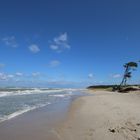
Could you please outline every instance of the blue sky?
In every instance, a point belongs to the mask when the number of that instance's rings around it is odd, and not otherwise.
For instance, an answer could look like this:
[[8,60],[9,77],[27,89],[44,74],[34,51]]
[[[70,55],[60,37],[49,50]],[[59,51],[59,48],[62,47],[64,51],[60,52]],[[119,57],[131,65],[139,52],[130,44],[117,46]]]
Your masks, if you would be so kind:
[[[84,87],[95,84],[116,84],[120,82],[123,74],[123,64],[130,61],[136,61],[140,60],[140,0],[69,0],[26,0],[22,1],[16,0],[2,0],[0,3],[0,86],[26,86],[57,87]],[[133,78],[130,81],[130,83],[140,83],[140,68],[134,74]]]

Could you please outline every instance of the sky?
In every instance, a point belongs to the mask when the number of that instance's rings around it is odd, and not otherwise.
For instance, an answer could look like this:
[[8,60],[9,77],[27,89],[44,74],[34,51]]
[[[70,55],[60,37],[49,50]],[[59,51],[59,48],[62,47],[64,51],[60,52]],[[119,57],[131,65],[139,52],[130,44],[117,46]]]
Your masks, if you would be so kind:
[[[104,84],[117,84],[121,81],[124,69],[122,65],[130,61],[136,61],[140,60],[140,0],[62,0],[1,0],[0,3],[0,86],[8,86],[41,87],[79,88],[91,85]],[[133,72],[133,76],[129,83],[140,83],[140,68]]]

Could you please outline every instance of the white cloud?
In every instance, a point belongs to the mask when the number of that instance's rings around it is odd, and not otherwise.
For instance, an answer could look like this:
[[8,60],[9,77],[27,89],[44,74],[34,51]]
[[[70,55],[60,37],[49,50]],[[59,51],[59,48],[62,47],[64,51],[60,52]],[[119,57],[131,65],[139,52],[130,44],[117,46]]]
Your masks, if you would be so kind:
[[53,41],[50,46],[51,49],[57,52],[61,52],[65,50],[66,49],[70,49],[71,47],[68,43],[68,37],[67,33],[64,33],[59,36],[54,38]]
[[33,75],[31,76],[36,77],[41,75],[40,72],[35,72],[31,74]]
[[53,50],[58,50],[59,48],[59,46],[55,45],[50,45],[50,48]]
[[33,44],[29,46],[29,50],[33,53],[38,53],[40,50],[39,46],[35,44]]
[[68,36],[67,38],[67,33],[63,33],[65,34],[62,34],[59,36],[55,38],[54,37],[54,42],[59,44],[61,42],[65,42],[66,41],[67,43]]
[[18,47],[18,44],[16,40],[15,36],[9,36],[11,37],[6,37],[1,40],[5,43],[5,45],[15,48]]
[[14,75],[19,76],[23,76],[23,73],[18,72]]
[[122,76],[119,74],[115,74],[110,76],[113,78],[120,78]]
[[15,77],[13,76],[15,75],[9,74],[0,73],[0,80],[4,80],[4,81],[8,80]]
[[57,60],[54,60],[50,62],[49,66],[52,67],[56,67],[60,65],[61,63],[61,62]]
[[14,78],[15,76],[11,74],[6,76],[8,77],[6,78]]
[[88,78],[92,79],[93,78],[93,74],[91,72],[89,75],[88,73]]

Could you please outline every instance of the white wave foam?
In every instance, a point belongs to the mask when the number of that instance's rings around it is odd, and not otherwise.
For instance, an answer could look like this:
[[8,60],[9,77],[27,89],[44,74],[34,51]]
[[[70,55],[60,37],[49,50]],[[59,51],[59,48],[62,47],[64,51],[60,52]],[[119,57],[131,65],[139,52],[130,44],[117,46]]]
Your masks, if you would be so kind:
[[16,117],[25,113],[33,110],[39,108],[49,105],[51,103],[48,103],[44,104],[38,104],[37,106],[31,107],[27,106],[23,109],[18,111],[6,116],[2,117],[0,117],[0,122],[2,122],[8,120],[9,120]]
[[34,94],[47,93],[51,93],[62,92],[65,90],[61,89],[59,89],[55,90],[57,89],[51,90],[47,90],[33,89],[34,90],[29,90],[19,91],[21,90],[15,91],[4,91],[0,92],[0,97],[10,96],[21,95],[27,95]]
[[59,97],[65,97],[69,95],[59,94],[57,95],[50,95],[48,96]]
[[48,96],[57,97],[67,97],[72,95],[72,91],[67,91],[63,94],[51,94]]

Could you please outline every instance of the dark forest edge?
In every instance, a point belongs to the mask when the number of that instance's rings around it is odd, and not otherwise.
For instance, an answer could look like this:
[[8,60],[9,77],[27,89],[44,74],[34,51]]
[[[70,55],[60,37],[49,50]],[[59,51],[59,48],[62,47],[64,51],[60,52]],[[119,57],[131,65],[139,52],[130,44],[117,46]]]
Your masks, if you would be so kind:
[[118,85],[94,85],[92,86],[87,87],[87,89],[92,90],[97,90],[112,91],[125,92],[134,91],[138,91],[139,90],[140,92],[140,85],[130,85],[122,86],[120,90]]

